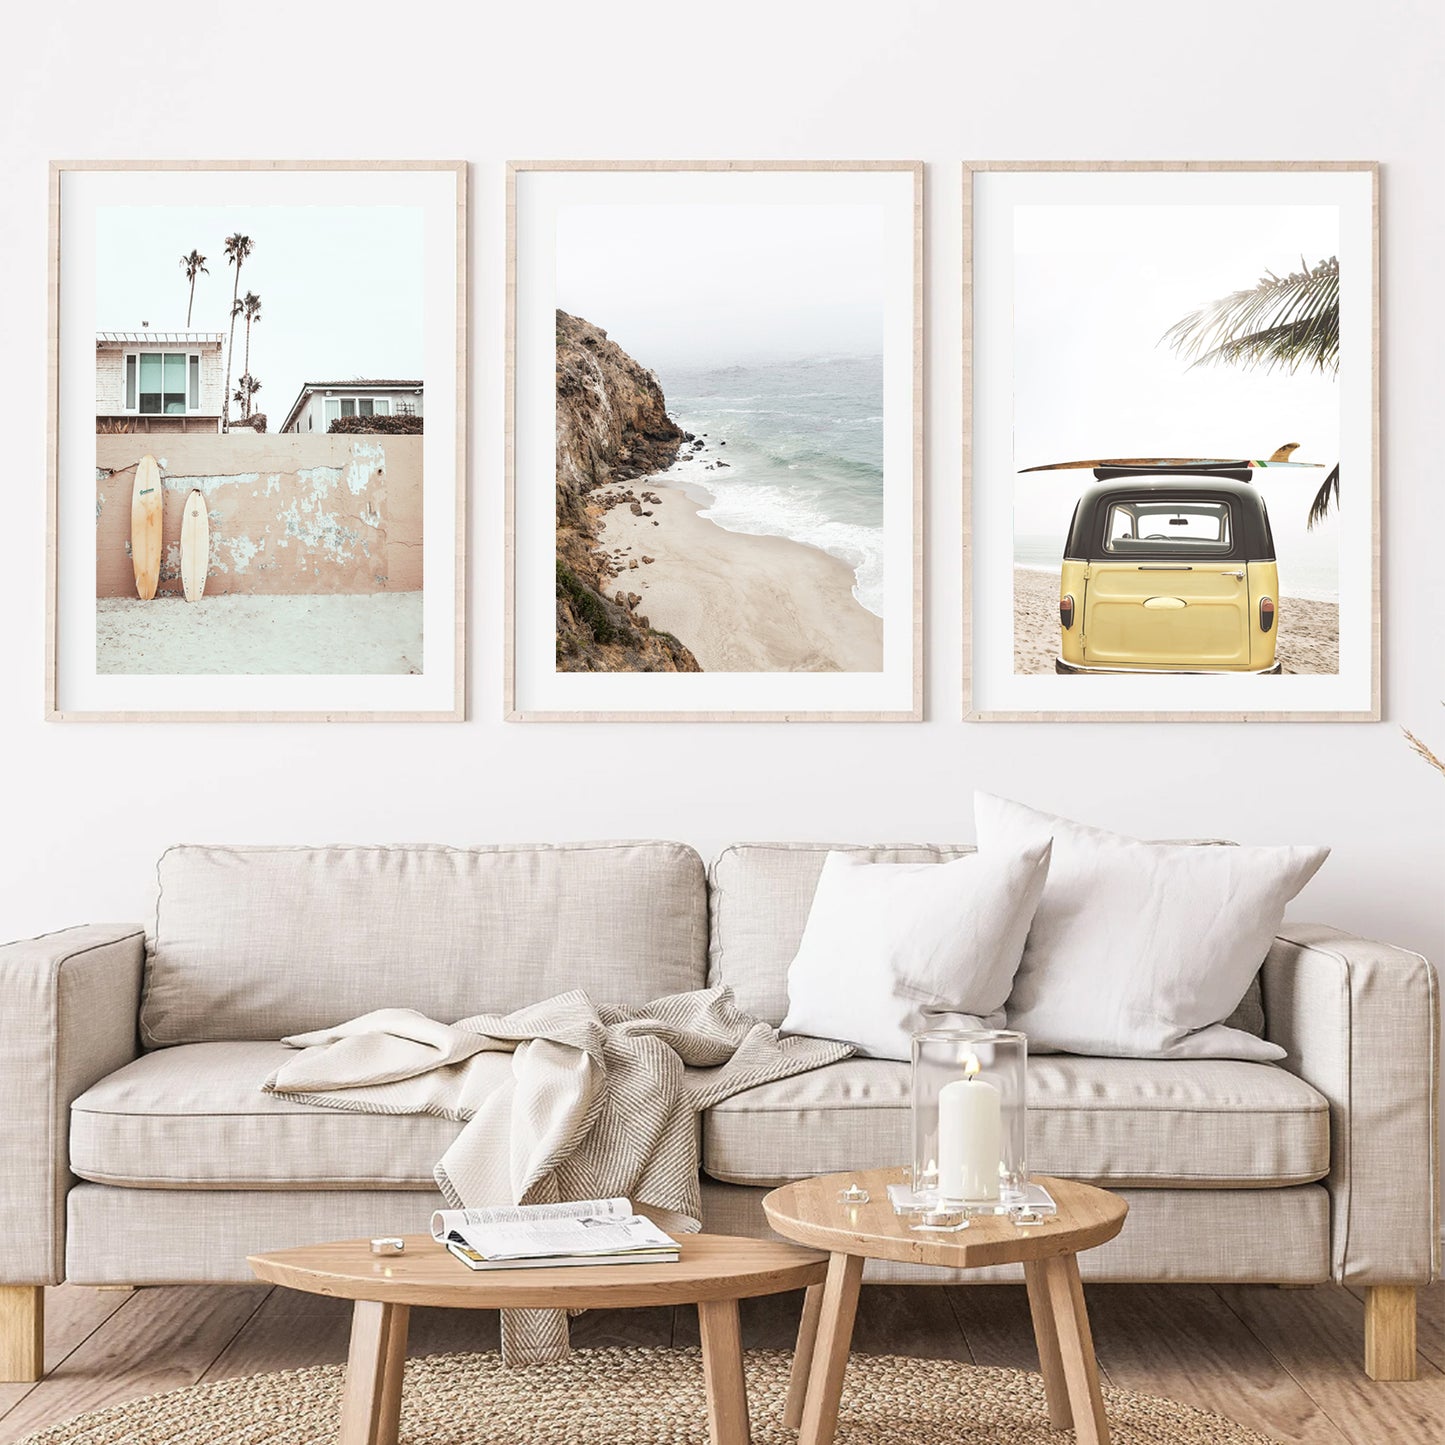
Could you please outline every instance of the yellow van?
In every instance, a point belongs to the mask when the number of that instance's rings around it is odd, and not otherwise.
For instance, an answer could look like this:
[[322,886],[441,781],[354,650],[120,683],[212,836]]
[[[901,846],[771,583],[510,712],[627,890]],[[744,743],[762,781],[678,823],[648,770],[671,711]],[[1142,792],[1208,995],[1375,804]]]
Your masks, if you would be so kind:
[[1096,482],[1077,502],[1064,553],[1059,606],[1061,646],[1055,669],[1060,673],[1205,673],[1278,674],[1282,668],[1276,657],[1279,597],[1276,558],[1266,506],[1247,469],[1237,463],[1228,468],[1197,464],[1189,467],[1096,467]]

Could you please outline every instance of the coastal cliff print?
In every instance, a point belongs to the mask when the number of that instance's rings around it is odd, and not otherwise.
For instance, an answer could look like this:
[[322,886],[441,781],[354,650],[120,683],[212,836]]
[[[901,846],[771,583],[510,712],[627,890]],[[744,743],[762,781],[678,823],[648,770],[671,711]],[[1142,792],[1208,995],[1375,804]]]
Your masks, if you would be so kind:
[[[547,316],[553,345],[554,633],[547,656],[528,659],[564,678],[586,673],[673,679],[635,687],[638,703],[669,691],[672,707],[740,711],[766,694],[787,708],[808,694],[784,679],[815,678],[817,695],[880,695],[889,668],[908,677],[913,653],[913,470],[911,173],[904,171],[891,189],[834,183],[811,188],[788,175],[690,175],[674,200],[666,195],[676,176],[653,175],[615,195],[591,185],[586,196],[561,194],[549,214],[550,312]],[[540,471],[518,465],[527,490],[543,483]]]
[[642,217],[611,206],[569,206],[558,216],[557,451],[558,670],[575,671],[878,672],[883,665],[883,208],[866,207],[732,206],[707,218],[679,216],[673,207]]
[[983,182],[1021,180],[1011,204],[985,218],[997,288],[975,270],[975,289],[991,360],[975,364],[977,421],[989,469],[974,471],[975,499],[992,525],[978,530],[989,555],[974,559],[975,646],[998,672],[1011,675],[1017,695],[1048,692],[1060,710],[1074,702],[1159,713],[1188,695],[1191,711],[1249,714],[1291,710],[1303,697],[1337,698],[1348,675],[1367,685],[1372,663],[1372,279],[1367,172],[1353,196],[1330,175],[1291,188],[1288,177],[1203,172],[1172,175],[984,176]]

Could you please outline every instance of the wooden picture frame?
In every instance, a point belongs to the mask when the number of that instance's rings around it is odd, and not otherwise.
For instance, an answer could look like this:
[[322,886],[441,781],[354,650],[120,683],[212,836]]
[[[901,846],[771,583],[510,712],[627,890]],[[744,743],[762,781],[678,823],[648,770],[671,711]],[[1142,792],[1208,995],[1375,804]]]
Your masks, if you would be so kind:
[[[466,558],[468,363],[468,163],[460,160],[53,160],[49,174],[46,668],[45,718],[57,722],[229,722],[462,721],[466,715]],[[98,329],[99,284],[84,266],[93,234],[71,254],[66,244],[70,204],[85,209],[90,226],[102,205],[227,207],[231,187],[242,196],[236,207],[305,205],[325,211],[328,195],[347,208],[367,204],[367,179],[391,207],[415,207],[418,247],[410,280],[424,298],[422,383],[437,397],[437,428],[403,439],[418,495],[409,502],[415,541],[390,543],[390,528],[400,515],[348,482],[362,520],[382,546],[413,547],[424,556],[415,567],[420,661],[388,652],[379,665],[359,656],[333,671],[287,673],[274,667],[209,674],[202,668],[158,675],[156,705],[143,698],[146,687],[127,673],[118,687],[97,658],[89,674],[76,662],[84,628],[69,625],[81,616],[76,592],[88,570],[70,492],[90,465],[77,455],[86,426],[79,346],[69,328]],[[361,386],[386,390],[384,402],[367,398],[342,414],[419,415],[422,386],[387,378]],[[226,258],[208,231],[211,281],[228,279]],[[310,367],[328,368],[322,359],[298,363],[303,386],[293,413],[316,384]],[[145,191],[117,200],[120,185],[149,177]],[[380,437],[373,483],[384,477],[387,445]],[[423,503],[435,486],[452,489],[446,504]],[[74,297],[64,286],[88,293],[83,315],[73,314]],[[89,182],[98,190],[69,202],[67,191]],[[373,568],[378,593],[397,574]],[[273,559],[280,556],[279,528],[268,526]],[[225,570],[216,568],[214,520],[209,585]],[[365,567],[370,541],[354,553],[357,573]],[[184,333],[161,327],[154,335],[192,335],[189,315]],[[162,311],[175,299],[168,294],[152,304]],[[138,329],[140,350],[153,341]],[[145,313],[126,322],[139,328]],[[115,430],[128,431],[129,416]]]
[[[1380,435],[1380,165],[1370,161],[1172,161],[1150,162],[1102,161],[976,161],[963,164],[963,216],[964,622],[963,639],[964,719],[971,721],[1220,721],[1378,721],[1381,714],[1380,527],[1379,439]],[[1000,176],[1033,180],[1058,176],[1063,204],[1083,204],[1089,178],[1215,177],[1222,196],[1233,178],[1281,177],[1293,196],[1304,196],[1310,187],[1290,178],[1307,178],[1322,205],[1334,194],[1341,209],[1341,229],[1354,243],[1354,256],[1365,259],[1364,280],[1355,286],[1355,354],[1368,365],[1367,379],[1358,360],[1350,372],[1351,396],[1339,404],[1358,419],[1350,444],[1361,463],[1352,474],[1368,474],[1368,486],[1357,486],[1351,501],[1352,521],[1369,529],[1364,542],[1352,541],[1348,560],[1341,549],[1340,572],[1350,566],[1349,618],[1344,593],[1338,595],[1339,686],[1323,705],[1271,705],[1267,695],[1249,697],[1249,706],[1209,705],[1112,706],[1095,698],[1088,707],[1069,706],[1060,690],[1038,678],[1040,703],[1021,707],[999,661],[997,617],[980,610],[979,572],[990,546],[997,557],[1000,529],[981,533],[980,434],[1000,433],[999,407],[981,418],[978,395],[987,389],[988,344],[979,340],[980,291],[990,286],[990,276],[980,274],[980,250],[992,245],[996,255],[998,231],[981,212],[991,203],[979,193]],[[1047,195],[1046,189],[1019,187],[1012,202],[993,197],[993,204],[1025,204],[1016,197]],[[1267,677],[1246,679],[1262,688],[1314,678]],[[1112,682],[1109,678],[1057,677],[1060,686]],[[1083,438],[1073,455],[1094,456]],[[992,648],[992,662],[981,662],[982,643]],[[1125,192],[1116,188],[1108,199],[1117,204]],[[1239,285],[1248,287],[1255,275],[1244,275]],[[1260,189],[1246,180],[1251,198]],[[1130,688],[1143,679],[1122,678]],[[1333,192],[1329,182],[1346,177]]]
[[[667,161],[531,160],[511,162],[507,168],[506,562],[504,718],[509,721],[919,721],[923,715],[923,324],[924,310],[923,229],[924,179],[921,161]],[[529,237],[518,232],[526,226],[524,189],[536,178],[576,177],[597,196],[597,180],[634,180],[644,195],[650,178],[702,177],[706,178],[791,177],[897,177],[910,187],[906,215],[908,356],[906,361],[908,446],[901,467],[891,468],[887,484],[895,506],[905,497],[910,531],[906,553],[907,586],[889,594],[884,669],[893,668],[887,705],[830,706],[756,701],[758,692],[778,692],[756,681],[783,677],[783,671],[728,674],[744,678],[755,697],[730,705],[632,705],[622,702],[557,707],[532,695],[547,688],[529,683],[520,631],[528,626],[525,606],[518,607],[518,587],[526,584],[527,557],[518,558],[522,545],[540,546],[541,522],[534,529],[519,511],[518,466],[526,467],[525,438],[520,439],[519,406],[528,403],[526,379],[519,380],[519,325],[526,297]],[[539,483],[543,470],[553,472],[552,447],[531,471]],[[591,677],[624,678],[623,671],[598,672]],[[906,661],[906,677],[898,681],[897,657]],[[898,412],[889,410],[888,427],[899,427]],[[895,623],[895,610],[906,614],[903,625]],[[557,670],[550,655],[544,667]],[[890,551],[890,569],[898,556]]]

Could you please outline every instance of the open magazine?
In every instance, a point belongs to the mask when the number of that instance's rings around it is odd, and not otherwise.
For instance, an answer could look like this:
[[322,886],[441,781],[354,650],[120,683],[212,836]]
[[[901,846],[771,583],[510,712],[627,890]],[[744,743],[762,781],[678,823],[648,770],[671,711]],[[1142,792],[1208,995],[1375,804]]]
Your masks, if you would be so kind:
[[675,1262],[679,1257],[678,1243],[647,1219],[635,1213],[629,1199],[619,1197],[605,1200],[574,1201],[552,1205],[503,1206],[434,1212],[431,1227],[434,1238],[471,1269],[553,1268],[570,1265]]

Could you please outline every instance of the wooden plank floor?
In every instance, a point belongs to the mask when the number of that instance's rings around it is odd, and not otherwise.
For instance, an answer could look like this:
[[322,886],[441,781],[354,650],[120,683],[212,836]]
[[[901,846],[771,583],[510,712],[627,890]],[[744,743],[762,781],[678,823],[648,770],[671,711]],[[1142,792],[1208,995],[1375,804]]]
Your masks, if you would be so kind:
[[[1362,1303],[1355,1293],[1332,1286],[1301,1290],[1232,1286],[1090,1286],[1087,1293],[1101,1370],[1109,1383],[1218,1411],[1278,1441],[1326,1445],[1424,1444],[1445,1441],[1445,1287],[1444,1283],[1422,1292],[1419,1325],[1420,1380],[1407,1384],[1372,1384],[1362,1374]],[[345,1360],[349,1320],[347,1303],[256,1285],[100,1291],[68,1286],[47,1291],[47,1379],[35,1385],[0,1385],[0,1445],[79,1413],[203,1380]],[[869,1287],[862,1293],[855,1348],[1036,1369],[1023,1287]],[[573,1323],[577,1346],[698,1344],[695,1311],[683,1308],[588,1313]],[[416,1355],[497,1348],[497,1317],[491,1313],[416,1309],[412,1314],[411,1351]],[[744,1344],[753,1348],[790,1348],[802,1300],[797,1295],[743,1302]]]

